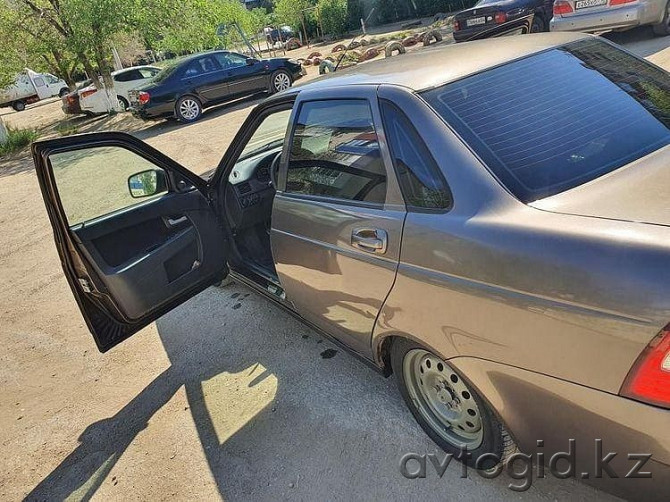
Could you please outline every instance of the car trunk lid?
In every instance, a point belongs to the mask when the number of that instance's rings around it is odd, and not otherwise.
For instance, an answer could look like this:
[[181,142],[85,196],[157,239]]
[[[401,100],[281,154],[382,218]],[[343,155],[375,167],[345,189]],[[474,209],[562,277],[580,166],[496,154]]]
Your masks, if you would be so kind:
[[561,0],[554,3],[554,15],[561,17],[569,17],[577,15],[587,14],[606,11],[611,9],[615,9],[627,6],[640,0]]
[[670,156],[670,144],[634,162],[590,182],[550,197],[532,202],[529,205],[538,209],[554,212],[659,225],[670,226]]

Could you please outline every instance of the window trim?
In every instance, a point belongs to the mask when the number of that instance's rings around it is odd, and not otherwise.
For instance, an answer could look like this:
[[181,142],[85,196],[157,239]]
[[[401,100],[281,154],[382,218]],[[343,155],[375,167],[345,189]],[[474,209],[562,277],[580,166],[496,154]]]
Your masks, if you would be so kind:
[[[379,107],[384,127],[387,145],[391,158],[394,173],[398,181],[399,188],[402,194],[407,212],[420,213],[443,214],[450,212],[454,206],[454,199],[453,192],[439,165],[419,131],[406,113],[396,104],[392,101],[386,98],[379,98]],[[447,207],[441,208],[431,208],[415,206],[409,202],[404,190],[400,175],[395,160],[395,156],[392,145],[392,141],[388,133],[392,130],[387,127],[388,119],[385,113],[384,108],[385,104],[395,107],[400,114],[406,119],[415,134],[419,138],[433,163],[436,170],[433,174],[437,177],[449,194],[450,203]]]
[[[353,97],[344,96],[322,98],[316,97],[308,99],[300,100],[291,118],[291,129],[286,146],[286,157],[285,161],[280,169],[284,171],[284,175],[280,176],[277,191],[283,196],[297,199],[321,202],[325,202],[338,205],[360,207],[374,209],[382,209],[387,205],[388,195],[389,172],[382,151],[382,139],[383,135],[378,130],[378,126],[375,122],[373,104],[368,97]],[[367,103],[370,111],[370,117],[378,139],[380,154],[380,159],[386,173],[387,181],[387,185],[384,202],[369,202],[321,195],[305,194],[294,192],[288,192],[286,189],[288,178],[291,148],[298,124],[298,118],[305,104],[317,102],[326,102],[329,101],[363,101]],[[392,173],[395,175],[395,168]]]

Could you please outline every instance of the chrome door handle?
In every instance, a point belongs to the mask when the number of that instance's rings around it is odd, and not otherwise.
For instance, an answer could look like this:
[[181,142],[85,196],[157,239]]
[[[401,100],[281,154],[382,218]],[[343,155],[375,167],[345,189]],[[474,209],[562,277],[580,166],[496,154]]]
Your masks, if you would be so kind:
[[187,216],[183,216],[175,219],[169,218],[168,217],[166,221],[167,225],[173,227],[173,226],[177,226],[186,222],[187,220]]
[[351,243],[352,246],[367,252],[380,254],[384,254],[386,252],[388,243],[388,235],[386,231],[380,229],[370,228],[361,228],[352,230]]

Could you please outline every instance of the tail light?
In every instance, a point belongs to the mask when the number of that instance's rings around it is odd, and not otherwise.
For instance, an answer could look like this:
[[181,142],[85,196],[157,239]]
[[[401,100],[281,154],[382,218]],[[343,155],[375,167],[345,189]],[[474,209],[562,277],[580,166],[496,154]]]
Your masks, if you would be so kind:
[[627,376],[620,391],[620,395],[660,407],[670,408],[670,323],[652,340],[639,356]]
[[574,12],[572,7],[568,1],[562,0],[556,0],[553,5],[553,15],[560,15],[572,13]]
[[138,102],[141,106],[149,102],[150,98],[150,94],[149,93],[144,91],[140,91],[138,94]]
[[610,6],[621,5],[629,3],[632,3],[638,0],[610,0]]
[[86,90],[81,92],[81,97],[84,98],[85,98],[94,94],[97,92],[97,89],[89,89],[91,90]]
[[494,22],[497,24],[501,24],[506,22],[507,20],[507,16],[505,12],[496,12],[494,16]]
[[453,31],[459,31],[461,29],[460,24],[458,20],[454,20],[453,23]]

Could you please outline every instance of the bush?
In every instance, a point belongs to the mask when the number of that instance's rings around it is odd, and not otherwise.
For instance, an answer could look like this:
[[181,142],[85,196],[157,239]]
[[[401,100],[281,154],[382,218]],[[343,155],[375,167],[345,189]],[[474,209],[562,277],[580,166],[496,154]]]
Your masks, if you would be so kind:
[[4,155],[18,151],[29,145],[36,140],[39,134],[35,129],[27,129],[13,128],[8,125],[7,130],[8,135],[6,141],[0,145],[0,155]]
[[340,35],[347,32],[349,18],[348,17],[347,0],[319,0],[318,5],[324,32],[335,35]]

